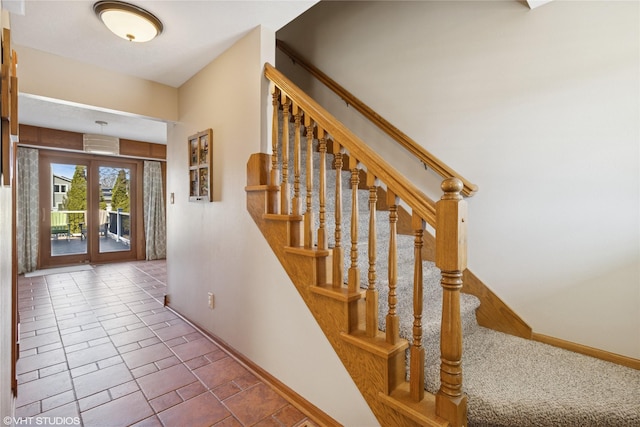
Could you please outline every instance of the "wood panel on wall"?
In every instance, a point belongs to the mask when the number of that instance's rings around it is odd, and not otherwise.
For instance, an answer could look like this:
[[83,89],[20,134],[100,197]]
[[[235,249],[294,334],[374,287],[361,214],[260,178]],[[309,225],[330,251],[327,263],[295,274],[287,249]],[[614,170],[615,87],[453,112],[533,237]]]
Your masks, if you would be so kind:
[[53,149],[59,149],[83,151],[83,138],[82,134],[78,133],[53,129],[44,128],[20,124],[20,135],[19,144],[24,144],[41,146]]
[[120,155],[143,158],[166,159],[166,145],[138,141],[126,139],[120,139]]
[[[83,134],[75,132],[66,131],[20,124],[20,137],[19,144],[26,145],[39,146],[45,148],[78,151],[83,152]],[[120,155],[128,157],[148,159],[166,160],[166,145],[126,139],[120,139]]]

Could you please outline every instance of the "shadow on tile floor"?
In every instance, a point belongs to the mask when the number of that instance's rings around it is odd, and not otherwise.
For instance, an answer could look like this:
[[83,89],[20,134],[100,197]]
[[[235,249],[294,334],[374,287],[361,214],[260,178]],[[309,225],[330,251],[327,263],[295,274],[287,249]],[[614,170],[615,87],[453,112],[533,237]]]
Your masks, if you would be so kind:
[[37,417],[38,425],[60,424],[60,416],[68,423],[91,427],[144,426],[207,426],[228,427],[237,426],[312,427],[316,424],[207,337],[161,304],[166,288],[166,263],[162,261],[139,261],[95,266],[91,270],[32,277],[19,276],[19,310],[21,322],[21,352],[17,367],[19,381],[16,418]]

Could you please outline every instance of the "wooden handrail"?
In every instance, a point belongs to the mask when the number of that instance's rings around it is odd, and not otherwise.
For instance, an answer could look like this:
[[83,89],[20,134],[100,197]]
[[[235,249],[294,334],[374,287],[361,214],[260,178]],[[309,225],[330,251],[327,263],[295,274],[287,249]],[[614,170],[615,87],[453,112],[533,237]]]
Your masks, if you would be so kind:
[[342,145],[347,148],[353,157],[365,165],[368,171],[377,177],[389,187],[396,196],[411,206],[414,212],[435,228],[435,202],[399,173],[380,156],[369,148],[367,144],[347,128],[326,110],[306,94],[279,71],[270,64],[266,62],[264,74],[266,78],[271,81],[308,115],[322,128],[336,139]]
[[478,186],[472,183],[466,179],[389,122],[352,94],[316,67],[310,63],[281,40],[276,40],[276,46],[299,65],[343,99],[347,104],[351,105],[364,116],[411,153],[423,163],[444,178],[456,177],[462,181],[464,186],[462,193],[467,196],[471,196],[478,191]]

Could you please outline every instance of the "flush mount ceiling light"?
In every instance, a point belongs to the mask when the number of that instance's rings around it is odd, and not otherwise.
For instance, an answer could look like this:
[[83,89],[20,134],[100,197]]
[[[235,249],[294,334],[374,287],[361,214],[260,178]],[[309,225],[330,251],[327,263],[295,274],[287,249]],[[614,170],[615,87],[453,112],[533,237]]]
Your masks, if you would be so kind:
[[146,42],[151,40],[161,33],[163,29],[163,24],[159,19],[149,12],[139,7],[120,1],[98,1],[93,7],[95,13],[110,31],[123,39],[135,42]]

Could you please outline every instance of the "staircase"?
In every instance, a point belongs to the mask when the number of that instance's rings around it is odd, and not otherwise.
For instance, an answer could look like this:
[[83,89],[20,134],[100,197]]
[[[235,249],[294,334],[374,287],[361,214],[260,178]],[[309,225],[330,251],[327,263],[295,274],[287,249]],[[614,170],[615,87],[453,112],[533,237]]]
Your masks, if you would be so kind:
[[[459,293],[466,264],[465,239],[466,214],[461,182],[454,178],[443,181],[443,196],[436,206],[375,154],[367,152],[367,146],[269,65],[265,74],[276,83],[273,92],[273,155],[253,154],[247,165],[247,208],[382,426],[542,425],[640,425],[640,375],[632,370],[479,327],[476,321],[477,298]],[[576,387],[579,374],[556,361],[567,356],[571,365],[602,373],[607,380]],[[562,379],[557,386],[535,387],[542,371],[551,371],[551,376]],[[568,407],[570,414],[545,410],[544,406]],[[613,391],[627,394],[626,402],[614,396]],[[437,239],[430,238],[429,227],[436,230]],[[586,397],[590,394],[597,396],[594,403]],[[435,245],[435,263],[424,260],[432,258]],[[600,387],[609,393],[593,393]],[[462,335],[466,352],[462,358]]]

